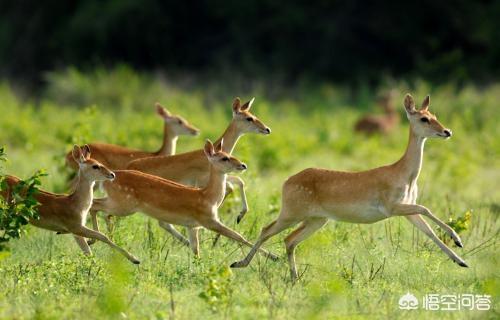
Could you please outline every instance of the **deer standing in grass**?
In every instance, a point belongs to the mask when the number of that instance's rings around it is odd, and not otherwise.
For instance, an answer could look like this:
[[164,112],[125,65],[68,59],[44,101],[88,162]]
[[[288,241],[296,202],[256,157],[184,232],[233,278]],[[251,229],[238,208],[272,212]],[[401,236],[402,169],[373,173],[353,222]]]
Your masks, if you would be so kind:
[[[56,194],[40,190],[35,196],[36,199],[40,204],[37,208],[39,215],[39,219],[33,219],[28,222],[37,227],[57,232],[58,234],[71,233],[84,254],[91,255],[91,250],[85,238],[95,239],[104,242],[122,254],[133,263],[138,264],[139,260],[125,250],[115,244],[105,235],[97,231],[90,229],[85,226],[86,217],[91,206],[93,198],[93,187],[96,181],[112,181],[115,177],[114,173],[97,161],[90,157],[90,150],[87,145],[82,149],[78,146],[74,146],[72,153],[74,160],[79,166],[77,182],[75,189],[72,194],[66,195]],[[13,186],[19,183],[19,178],[12,176],[7,176],[6,181],[9,187],[7,191],[0,194],[9,202]]]
[[[199,134],[199,129],[193,126],[180,116],[173,115],[158,103],[155,105],[157,113],[162,117],[164,123],[164,133],[162,146],[157,152],[149,152],[131,149],[117,145],[101,143],[93,143],[89,144],[93,154],[93,158],[112,170],[121,169],[125,169],[129,162],[141,158],[157,156],[169,156],[175,154],[177,140],[180,135],[186,135],[195,136]],[[74,160],[72,156],[72,152],[68,152],[66,156],[66,163],[70,168],[77,170],[79,165]]]
[[[207,158],[203,149],[172,156],[164,156],[145,158],[133,161],[127,167],[128,170],[136,170],[181,183],[185,185],[196,186],[206,186],[209,181],[210,171],[210,162]],[[223,151],[229,154],[231,154],[239,138],[246,133],[256,133],[268,135],[272,132],[263,122],[250,112],[254,99],[247,102],[242,105],[240,99],[236,98],[232,104],[233,118],[229,125],[223,134],[215,143],[217,145],[224,139]],[[242,200],[242,209],[237,218],[238,224],[249,209],[244,188],[244,183],[242,179],[236,176],[228,175],[227,182],[238,186]],[[187,239],[181,234],[171,225],[163,224],[164,228],[183,243],[187,244]]]
[[[199,229],[203,227],[248,246],[253,246],[243,236],[227,227],[219,221],[218,210],[225,196],[226,178],[227,172],[242,171],[248,168],[245,164],[223,151],[223,140],[220,141],[215,148],[211,142],[207,141],[203,151],[209,163],[209,177],[206,186],[202,188],[189,187],[155,176],[132,170],[118,170],[114,172],[116,176],[113,182],[105,182],[103,186],[107,194],[106,198],[94,200],[91,211],[102,211],[117,216],[126,216],[139,211],[158,220],[160,225],[165,228],[173,224],[184,226],[188,228],[189,241],[185,239],[186,245],[190,246],[195,255],[199,257]],[[278,258],[264,250],[260,250],[273,260]],[[98,228],[97,220],[93,219],[95,228]]]
[[430,96],[426,97],[420,110],[416,109],[412,96],[408,93],[403,101],[410,124],[409,142],[405,153],[400,160],[390,165],[360,172],[343,172],[312,168],[307,169],[292,176],[284,183],[282,191],[282,207],[279,217],[263,229],[258,240],[244,260],[231,264],[233,268],[245,267],[249,264],[257,249],[270,237],[298,223],[302,224],[285,239],[285,243],[292,279],[296,281],[297,277],[294,252],[297,245],[326,224],[329,219],[355,223],[372,223],[395,216],[403,216],[429,237],[455,262],[463,267],[467,267],[465,261],[443,243],[437,236],[423,217],[430,219],[443,229],[452,237],[458,247],[462,247],[462,243],[457,233],[425,207],[417,204],[417,180],[421,169],[424,144],[427,138],[449,138],[452,134],[450,130],[445,128],[429,110]]
[[368,115],[362,118],[356,123],[355,127],[355,131],[364,133],[370,135],[377,133],[387,134],[395,128],[398,124],[400,119],[399,115],[394,106],[394,91],[390,91],[382,96],[379,101],[379,105],[384,109],[384,115]]

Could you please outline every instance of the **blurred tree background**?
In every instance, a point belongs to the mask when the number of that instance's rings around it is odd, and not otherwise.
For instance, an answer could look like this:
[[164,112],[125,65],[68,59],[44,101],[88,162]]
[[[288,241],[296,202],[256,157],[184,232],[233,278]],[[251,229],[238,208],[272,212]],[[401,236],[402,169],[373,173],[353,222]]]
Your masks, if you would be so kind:
[[481,83],[497,80],[500,69],[500,1],[476,1],[462,0],[440,1],[431,0],[413,1],[293,1],[271,0],[236,1],[208,0],[192,1],[154,0],[81,0],[67,1],[1,0],[0,5],[0,76],[36,83],[43,79],[44,72],[72,65],[83,69],[98,65],[110,67],[118,63],[126,63],[139,70],[160,70],[211,74],[215,71],[237,72],[259,77],[278,76],[289,82],[304,77],[343,83],[376,82],[383,76],[396,77],[410,77],[414,75],[432,82],[459,82],[472,80]]

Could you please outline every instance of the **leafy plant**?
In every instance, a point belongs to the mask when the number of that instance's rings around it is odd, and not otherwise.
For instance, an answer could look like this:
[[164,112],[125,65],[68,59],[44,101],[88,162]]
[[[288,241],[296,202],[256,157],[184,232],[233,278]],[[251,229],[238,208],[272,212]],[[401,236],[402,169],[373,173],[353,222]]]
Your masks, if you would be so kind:
[[209,306],[212,312],[217,313],[228,307],[230,300],[233,291],[231,287],[232,277],[232,270],[226,266],[219,268],[212,267],[206,277],[207,280],[203,291],[199,295]]
[[[4,175],[0,175],[0,191],[3,195],[9,193],[9,197],[0,197],[0,252],[7,249],[6,243],[12,239],[20,238],[24,231],[22,227],[28,224],[30,219],[39,219],[39,215],[36,209],[39,204],[35,197],[39,189],[38,188],[41,184],[40,178],[47,175],[43,171],[39,170],[25,180],[21,180],[14,186],[10,188]],[[6,160],[4,148],[0,148],[0,161],[5,162]]]
[[[445,223],[450,226],[457,234],[461,234],[464,231],[468,230],[469,228],[470,223],[471,219],[471,211],[469,210],[465,212],[463,216],[460,216],[456,218],[451,217],[450,215],[448,222]],[[440,230],[440,237],[443,242],[448,243],[450,242],[450,239],[445,232]]]

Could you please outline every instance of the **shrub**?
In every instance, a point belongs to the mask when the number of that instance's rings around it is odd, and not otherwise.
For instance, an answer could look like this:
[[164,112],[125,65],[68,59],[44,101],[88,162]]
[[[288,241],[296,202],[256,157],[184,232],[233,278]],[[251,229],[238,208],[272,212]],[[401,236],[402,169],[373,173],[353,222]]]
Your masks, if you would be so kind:
[[[6,243],[12,239],[20,238],[24,231],[23,226],[27,225],[30,219],[39,219],[38,211],[36,209],[39,204],[35,197],[38,191],[38,186],[41,186],[40,178],[46,175],[44,172],[39,170],[27,179],[21,181],[11,189],[11,195],[9,201],[0,196],[0,252],[7,249]],[[7,191],[8,187],[5,177],[2,173],[0,168],[0,192]],[[6,160],[4,148],[0,148],[0,161],[5,162]]]

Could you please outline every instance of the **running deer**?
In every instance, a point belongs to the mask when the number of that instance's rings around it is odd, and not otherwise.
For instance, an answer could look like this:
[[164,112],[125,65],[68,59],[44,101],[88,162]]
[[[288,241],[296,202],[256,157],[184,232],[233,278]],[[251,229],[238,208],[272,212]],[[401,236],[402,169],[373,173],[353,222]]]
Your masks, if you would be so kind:
[[[157,114],[161,116],[164,122],[164,133],[162,145],[158,151],[154,152],[148,152],[131,149],[117,145],[101,143],[93,143],[89,144],[92,150],[93,158],[109,168],[113,170],[120,169],[125,169],[128,163],[136,159],[157,156],[167,156],[175,154],[177,140],[180,135],[186,135],[195,136],[199,134],[199,129],[193,126],[180,116],[172,114],[158,103],[155,105]],[[66,163],[70,168],[77,170],[79,165],[73,159],[71,151],[66,156]]]
[[[28,222],[37,227],[62,234],[71,233],[84,254],[89,255],[92,253],[90,248],[85,238],[88,238],[104,242],[125,256],[127,259],[136,264],[140,263],[138,259],[122,248],[118,246],[105,235],[97,231],[90,229],[85,226],[86,219],[93,200],[93,187],[96,181],[111,181],[115,178],[115,174],[106,167],[94,159],[90,158],[90,149],[86,144],[82,149],[75,145],[72,151],[72,155],[75,161],[79,166],[77,182],[75,190],[71,194],[67,195],[56,194],[40,190],[35,197],[40,204],[37,208],[39,215],[39,219],[33,219]],[[7,176],[6,181],[9,187],[7,191],[0,193],[7,201],[11,201],[11,191],[13,187],[19,182],[19,178],[12,176]]]
[[[167,157],[168,156],[146,158],[133,161],[126,168],[130,170],[136,170],[188,185],[195,186],[205,186],[209,180],[210,168],[210,163],[205,155],[203,150],[199,149],[194,151]],[[224,151],[231,155],[239,138],[246,133],[257,133],[267,135],[271,133],[271,129],[250,112],[254,99],[252,99],[242,105],[240,99],[236,98],[233,103],[233,118],[223,135],[214,143],[217,144],[224,140]],[[238,224],[249,209],[244,188],[244,183],[242,179],[236,176],[229,175],[226,180],[231,184],[238,186],[242,200],[242,209],[237,218]]]
[[395,128],[398,124],[400,119],[399,115],[394,106],[394,101],[395,91],[389,91],[380,98],[379,105],[384,109],[384,115],[368,115],[364,117],[357,122],[355,126],[355,131],[364,133],[370,135],[377,133],[387,134]]
[[445,128],[429,110],[430,96],[426,97],[420,110],[416,109],[412,96],[407,94],[404,100],[404,105],[410,124],[409,142],[405,153],[400,160],[390,165],[360,172],[341,172],[314,168],[310,168],[290,177],[284,184],[282,190],[282,207],[279,217],[263,229],[258,240],[247,256],[242,260],[231,265],[234,268],[244,267],[248,265],[256,252],[266,240],[280,232],[301,222],[300,226],[285,239],[285,243],[292,279],[297,280],[294,251],[297,245],[326,224],[329,219],[354,223],[372,223],[395,216],[404,216],[415,226],[429,237],[455,262],[463,267],[467,267],[465,261],[443,243],[437,236],[423,217],[427,217],[443,229],[452,237],[458,247],[462,247],[462,243],[457,233],[425,207],[417,204],[417,180],[421,169],[424,144],[427,138],[449,138],[452,134],[451,130]]
[[[243,171],[248,168],[245,164],[223,151],[223,140],[220,141],[215,148],[211,142],[207,141],[203,151],[209,163],[209,179],[205,187],[199,188],[186,186],[155,176],[132,170],[118,170],[114,172],[116,176],[113,182],[104,182],[103,187],[107,194],[107,198],[95,199],[91,209],[94,228],[98,230],[96,211],[102,211],[117,216],[126,216],[137,212],[141,212],[159,221],[160,226],[170,232],[171,224],[181,225],[188,228],[189,242],[179,232],[176,237],[190,247],[195,255],[199,257],[199,242],[198,237],[199,229],[203,227],[248,246],[253,247],[243,236],[229,228],[219,221],[218,210],[225,196],[226,180],[227,173],[237,171]],[[264,250],[260,250],[273,260],[278,258]]]

